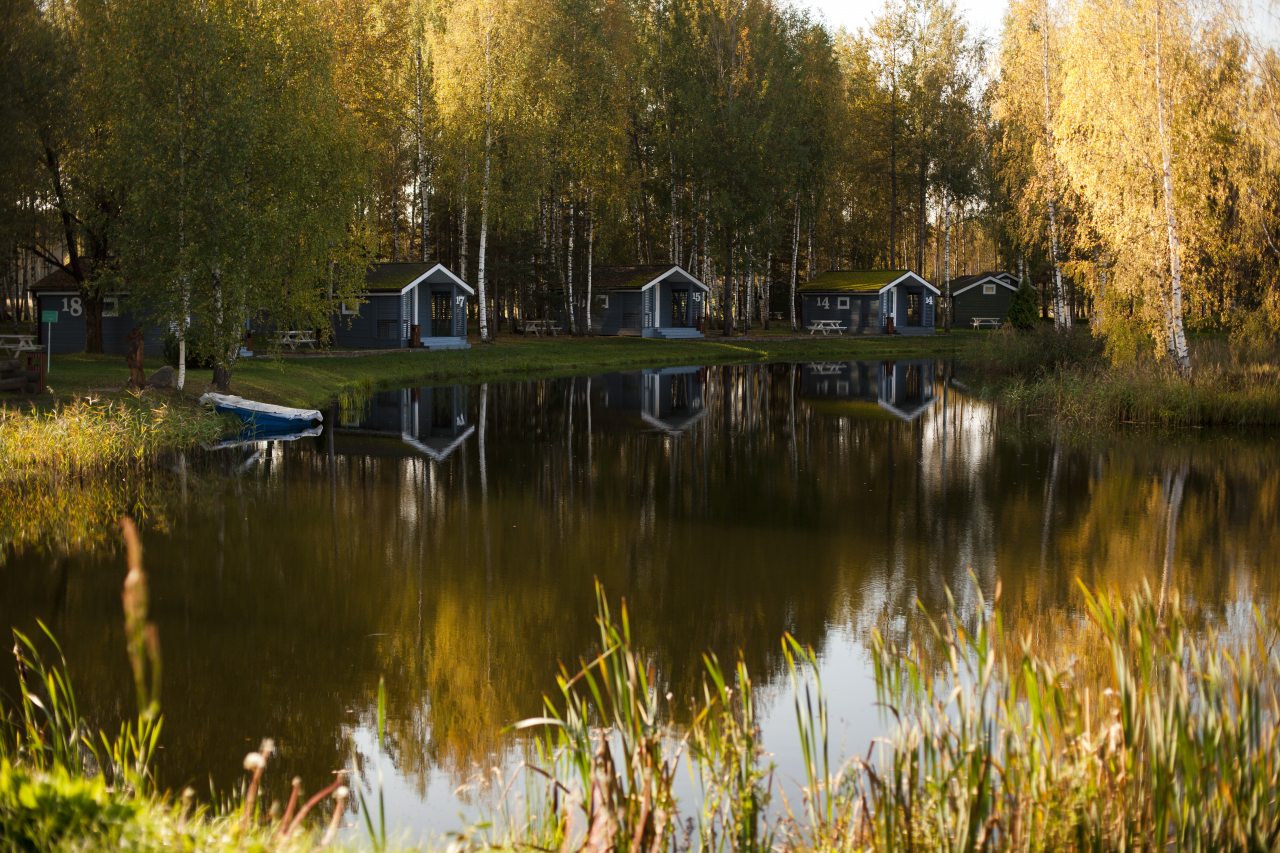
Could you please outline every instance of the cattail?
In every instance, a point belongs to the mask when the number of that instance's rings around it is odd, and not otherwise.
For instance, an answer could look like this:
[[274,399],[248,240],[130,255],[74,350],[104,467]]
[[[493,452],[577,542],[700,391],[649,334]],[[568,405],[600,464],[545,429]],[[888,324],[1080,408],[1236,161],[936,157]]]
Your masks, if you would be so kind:
[[321,846],[327,846],[334,838],[341,821],[350,792],[344,784],[338,787],[334,793],[336,804],[334,812],[327,830],[321,841]]
[[301,791],[302,781],[300,777],[295,776],[292,781],[292,789],[284,814],[279,823],[277,831],[282,835],[287,833],[287,829],[293,817]]
[[180,812],[178,825],[179,831],[184,831],[194,800],[195,793],[194,789],[188,786],[182,791],[182,804]]
[[262,776],[265,770],[268,758],[274,750],[274,742],[268,739],[263,741],[259,751],[248,753],[244,760],[244,769],[253,774],[246,795],[241,824],[241,831],[247,831],[253,813]]
[[336,773],[334,782],[324,789],[312,796],[297,813],[292,822],[286,826],[281,836],[283,838],[287,837],[299,827],[312,808],[326,797],[335,792],[344,785],[346,777],[346,770],[341,770]]

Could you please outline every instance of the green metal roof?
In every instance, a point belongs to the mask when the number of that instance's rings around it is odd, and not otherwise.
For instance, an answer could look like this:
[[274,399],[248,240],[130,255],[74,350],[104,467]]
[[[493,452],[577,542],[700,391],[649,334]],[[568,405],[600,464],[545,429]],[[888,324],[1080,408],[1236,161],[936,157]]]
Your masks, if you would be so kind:
[[854,292],[875,293],[887,285],[910,272],[909,270],[833,270],[821,274],[797,289],[801,291],[818,292]]

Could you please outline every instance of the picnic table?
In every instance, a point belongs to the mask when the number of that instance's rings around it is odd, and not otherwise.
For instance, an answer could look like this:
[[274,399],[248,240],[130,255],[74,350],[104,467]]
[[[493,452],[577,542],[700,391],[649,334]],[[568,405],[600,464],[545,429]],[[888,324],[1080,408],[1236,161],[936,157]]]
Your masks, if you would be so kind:
[[540,320],[532,319],[523,321],[522,330],[523,335],[535,334],[540,336],[546,334],[557,335],[561,330],[559,325],[551,320]]
[[7,351],[12,358],[16,358],[24,352],[39,351],[43,348],[36,341],[37,335],[26,333],[6,333],[0,335],[0,350]]
[[1002,321],[998,318],[992,317],[973,317],[971,321],[972,328],[976,329],[987,328],[991,328],[995,329],[1000,327]]
[[297,351],[301,347],[305,346],[315,349],[317,345],[317,340],[314,332],[299,330],[290,330],[280,332],[279,341],[280,345],[293,351]]
[[819,332],[826,336],[833,332],[839,335],[845,331],[845,326],[840,320],[815,320],[807,327],[810,332],[811,336]]

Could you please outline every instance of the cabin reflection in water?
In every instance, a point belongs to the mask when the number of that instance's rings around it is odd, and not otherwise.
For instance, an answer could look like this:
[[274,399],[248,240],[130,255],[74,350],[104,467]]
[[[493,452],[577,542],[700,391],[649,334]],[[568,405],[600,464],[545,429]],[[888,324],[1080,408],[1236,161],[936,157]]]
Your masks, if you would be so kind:
[[916,419],[934,403],[935,363],[927,360],[898,360],[879,362],[833,362],[804,365],[801,381],[801,396],[817,405],[817,409],[840,415],[882,417],[887,413],[908,422]]
[[605,378],[604,408],[624,414],[638,414],[641,420],[650,427],[673,436],[685,432],[706,416],[704,400],[705,368],[695,367],[674,367],[608,374]]
[[394,390],[374,393],[363,411],[342,420],[335,430],[335,449],[339,452],[374,453],[403,453],[408,450],[417,452],[435,461],[443,461],[456,451],[476,431],[467,412],[467,386],[455,385]]

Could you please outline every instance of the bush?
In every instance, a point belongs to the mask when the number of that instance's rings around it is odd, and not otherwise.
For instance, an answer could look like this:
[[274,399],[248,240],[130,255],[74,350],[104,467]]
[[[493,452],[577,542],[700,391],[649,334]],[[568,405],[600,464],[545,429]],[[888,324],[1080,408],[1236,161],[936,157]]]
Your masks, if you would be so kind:
[[1012,297],[1007,314],[1007,321],[1012,327],[1021,331],[1030,331],[1037,326],[1039,318],[1039,311],[1038,300],[1035,290],[1029,284],[1023,283]]
[[1030,332],[1013,332],[1005,329],[986,336],[975,358],[977,366],[987,374],[1015,376],[1030,379],[1042,377],[1062,368],[1090,368],[1101,363],[1102,345],[1086,328],[1058,331],[1050,327],[1040,327]]

